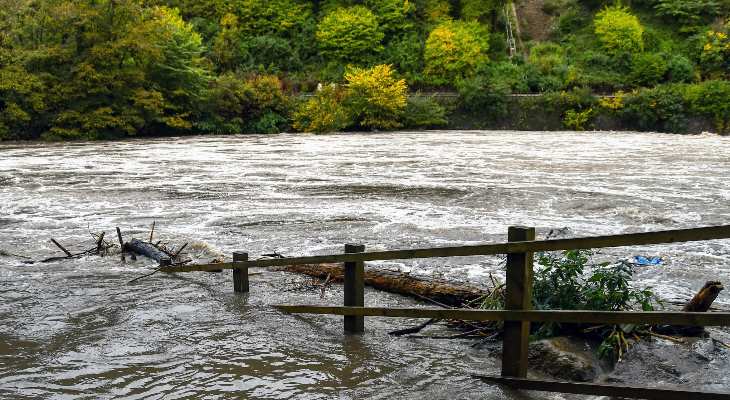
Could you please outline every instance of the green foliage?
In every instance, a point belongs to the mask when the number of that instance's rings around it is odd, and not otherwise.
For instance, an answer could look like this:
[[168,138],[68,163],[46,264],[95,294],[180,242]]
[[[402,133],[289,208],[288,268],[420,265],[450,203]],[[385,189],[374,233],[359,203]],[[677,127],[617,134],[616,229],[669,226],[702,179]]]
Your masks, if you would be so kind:
[[503,85],[492,83],[485,76],[481,75],[475,77],[463,79],[457,83],[457,87],[460,97],[460,104],[461,108],[468,112],[481,115],[493,120],[497,120],[506,116],[508,109],[508,100],[509,88]]
[[436,128],[444,126],[449,122],[446,116],[446,109],[433,99],[434,98],[418,95],[409,98],[405,111],[402,118],[404,127],[414,129],[421,129]]
[[414,20],[416,8],[414,3],[408,0],[365,0],[364,5],[370,9],[375,15],[379,25],[383,32],[390,36],[409,31],[414,28]]
[[700,64],[703,71],[706,76],[717,79],[730,78],[730,37],[729,30],[730,21],[722,30],[710,30],[706,32],[701,43],[700,58]]
[[394,78],[392,68],[388,65],[379,65],[369,69],[354,69],[345,74],[347,90],[347,104],[350,110],[350,114],[354,117],[359,126],[364,128],[383,129],[394,129],[401,126],[400,120],[407,104],[407,88],[405,80]]
[[370,10],[363,6],[356,6],[348,8],[339,8],[327,14],[318,25],[316,33],[317,42],[322,55],[329,60],[333,60],[343,63],[363,64],[371,56],[379,52],[382,48],[381,44],[384,34],[380,29],[376,16]]
[[423,54],[424,40],[417,32],[411,32],[390,41],[386,46],[382,55],[385,63],[392,65],[398,72],[402,74],[410,84],[419,83],[423,81],[422,73],[424,66]]
[[679,133],[686,130],[687,120],[687,109],[684,98],[682,87],[677,85],[661,85],[654,88],[643,89],[633,92],[625,97],[621,115],[628,124],[635,124],[637,129]]
[[633,63],[630,75],[630,79],[635,85],[642,86],[655,86],[663,81],[668,70],[668,67],[665,54],[655,53],[643,53],[634,57]]
[[578,111],[571,109],[566,111],[563,117],[563,124],[566,128],[577,131],[584,131],[594,114],[594,110],[590,107],[589,109]]
[[682,31],[686,32],[695,30],[701,24],[710,22],[714,18],[720,15],[722,11],[722,7],[720,2],[716,0],[656,0],[656,4],[654,5],[657,15],[664,17],[671,23],[680,23]]
[[202,131],[208,133],[223,134],[261,133],[279,133],[286,127],[288,121],[285,116],[288,112],[289,100],[282,92],[280,79],[274,76],[257,76],[246,78],[238,74],[227,73],[218,77],[209,89],[204,116],[195,126]]
[[459,79],[471,76],[479,65],[487,62],[488,40],[489,34],[485,28],[476,22],[456,22],[448,21],[437,26],[429,35],[426,41],[424,53],[425,65],[424,73],[431,83],[438,85],[453,83]]
[[460,15],[463,20],[472,21],[486,22],[490,19],[492,12],[502,12],[502,8],[505,4],[505,0],[461,0],[461,11]]
[[643,51],[643,37],[644,29],[637,17],[630,13],[627,7],[615,6],[605,8],[596,15],[594,22],[596,35],[607,52],[614,55],[622,52],[637,53]]
[[344,105],[345,95],[344,91],[333,85],[324,87],[320,90],[311,98],[303,102],[294,114],[294,122],[293,127],[298,130],[304,132],[324,133],[341,131],[352,125],[354,122],[347,109]]
[[[533,292],[533,305],[535,309],[542,310],[560,309],[565,310],[628,311],[639,308],[643,311],[653,311],[658,299],[650,288],[637,289],[630,284],[633,277],[633,266],[627,262],[593,264],[591,260],[593,252],[585,250],[573,250],[560,253],[539,253],[534,277]],[[619,357],[625,345],[622,335],[616,333],[624,329],[630,332],[633,328],[614,326],[602,326],[591,330],[604,341],[599,348],[599,355],[604,358],[617,355]],[[559,324],[549,323],[540,326],[538,336],[551,336],[559,333],[566,328]]]
[[680,55],[674,55],[669,58],[667,65],[667,81],[673,83],[686,83],[691,82],[694,78],[695,69],[693,64],[687,57]]
[[719,80],[712,80],[703,82],[699,84],[688,86],[685,93],[686,100],[691,110],[699,114],[708,116],[714,119],[719,133],[727,133],[730,129],[730,82]]

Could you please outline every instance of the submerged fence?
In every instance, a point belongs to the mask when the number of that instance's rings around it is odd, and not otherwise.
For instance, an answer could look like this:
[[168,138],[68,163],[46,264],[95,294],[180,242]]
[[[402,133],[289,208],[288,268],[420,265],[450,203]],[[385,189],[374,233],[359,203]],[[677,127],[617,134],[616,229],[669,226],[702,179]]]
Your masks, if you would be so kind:
[[[249,291],[248,268],[344,262],[344,306],[280,305],[275,307],[289,313],[342,315],[344,319],[344,331],[348,333],[364,332],[364,316],[430,318],[481,321],[504,321],[504,334],[501,376],[478,376],[483,380],[519,389],[664,400],[685,399],[699,400],[710,399],[730,399],[730,393],[715,393],[675,389],[663,389],[601,384],[563,382],[526,379],[528,363],[528,342],[531,322],[635,324],[662,324],[692,326],[730,326],[730,313],[662,312],[610,312],[563,310],[539,311],[532,310],[533,256],[534,252],[616,247],[725,239],[730,238],[730,225],[699,228],[565,239],[535,240],[535,229],[527,227],[509,227],[507,243],[367,252],[364,245],[345,245],[344,254],[272,259],[249,261],[247,253],[234,253],[232,263],[161,268],[162,272],[188,272],[233,269],[234,291],[244,293]],[[504,310],[364,307],[364,261],[490,255],[507,254],[506,295]]]

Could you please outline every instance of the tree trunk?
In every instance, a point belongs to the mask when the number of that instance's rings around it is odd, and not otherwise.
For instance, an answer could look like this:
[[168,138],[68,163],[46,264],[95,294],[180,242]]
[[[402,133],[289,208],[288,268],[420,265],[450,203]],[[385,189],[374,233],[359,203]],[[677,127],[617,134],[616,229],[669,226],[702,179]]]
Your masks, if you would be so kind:
[[[456,283],[434,278],[414,277],[406,273],[370,268],[366,268],[364,280],[366,285],[384,291],[422,298],[427,298],[449,306],[459,307],[468,302],[476,299],[487,293],[487,289],[467,284]],[[329,275],[331,280],[343,282],[343,266],[339,264],[320,264],[318,265],[297,265],[281,267],[283,271],[303,274],[324,279]]]
[[144,256],[159,262],[163,258],[169,258],[169,256],[150,243],[144,242],[138,239],[133,239],[128,242],[124,244],[125,250],[136,254]]

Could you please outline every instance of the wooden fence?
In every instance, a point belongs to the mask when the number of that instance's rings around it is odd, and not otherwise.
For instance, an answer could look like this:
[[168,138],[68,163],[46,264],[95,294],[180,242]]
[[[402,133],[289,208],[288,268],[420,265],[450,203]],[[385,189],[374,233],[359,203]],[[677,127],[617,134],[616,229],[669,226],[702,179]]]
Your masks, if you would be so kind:
[[[244,293],[249,291],[248,268],[343,262],[344,266],[344,306],[279,305],[275,307],[287,313],[343,315],[344,319],[344,332],[349,333],[364,332],[364,316],[453,319],[479,321],[504,321],[504,334],[501,376],[477,376],[482,380],[519,389],[664,400],[685,399],[699,400],[710,399],[730,399],[730,394],[694,391],[672,388],[645,388],[617,385],[563,382],[526,379],[528,363],[528,341],[531,322],[632,324],[662,324],[692,326],[730,326],[730,313],[650,312],[611,312],[562,310],[540,311],[532,310],[533,256],[534,252],[616,247],[725,239],[730,238],[730,225],[699,228],[565,239],[535,240],[535,229],[526,227],[509,227],[507,243],[368,252],[363,245],[345,245],[345,253],[332,255],[271,259],[249,261],[247,253],[234,253],[232,263],[161,268],[162,272],[185,272],[233,269],[234,291]],[[506,293],[505,310],[364,307],[364,261],[488,255],[507,254]]]

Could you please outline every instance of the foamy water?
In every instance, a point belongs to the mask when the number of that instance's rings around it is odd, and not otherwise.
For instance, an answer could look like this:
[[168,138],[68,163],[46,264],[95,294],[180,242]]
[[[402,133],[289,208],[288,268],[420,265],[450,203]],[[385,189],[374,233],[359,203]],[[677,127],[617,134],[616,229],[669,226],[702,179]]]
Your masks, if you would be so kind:
[[[79,250],[90,243],[89,231],[105,231],[111,236],[115,225],[142,238],[154,220],[160,235],[174,243],[194,242],[212,252],[248,251],[252,257],[275,251],[289,256],[340,252],[345,242],[363,243],[371,250],[504,241],[508,225],[537,226],[539,236],[565,226],[567,237],[730,224],[730,139],[717,136],[684,136],[640,133],[506,132],[441,132],[423,133],[203,137],[74,144],[0,144],[0,251],[41,259],[59,253],[48,240],[51,236]],[[16,257],[0,256],[0,392],[11,398],[125,397],[136,398],[235,397],[242,394],[252,398],[389,398],[385,394],[403,398],[504,397],[502,392],[469,378],[471,371],[498,372],[497,359],[462,342],[439,343],[389,338],[385,332],[408,324],[407,320],[370,320],[364,337],[342,337],[338,318],[284,316],[267,307],[278,302],[341,304],[341,292],[335,287],[320,301],[318,292],[283,292],[293,277],[273,272],[253,278],[251,298],[232,295],[229,275],[154,276],[130,286],[124,283],[145,270],[143,260],[123,265],[115,258],[92,258],[26,266]],[[709,278],[730,282],[730,240],[603,250],[600,259],[615,259],[639,255],[661,255],[666,264],[639,269],[636,276],[640,284],[653,286],[664,299],[685,301]],[[419,273],[438,273],[455,280],[483,280],[489,272],[501,274],[499,257],[469,257],[382,264]],[[368,305],[413,304],[410,300],[368,291]],[[715,304],[728,309],[730,297],[724,292]],[[444,379],[454,388],[443,388]]]

